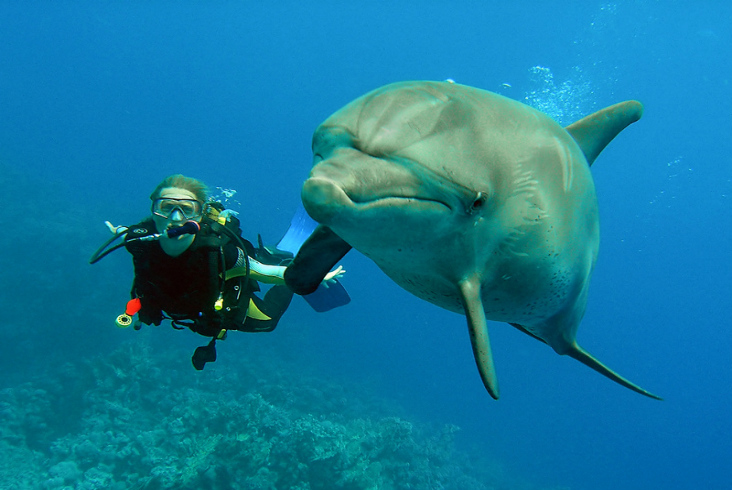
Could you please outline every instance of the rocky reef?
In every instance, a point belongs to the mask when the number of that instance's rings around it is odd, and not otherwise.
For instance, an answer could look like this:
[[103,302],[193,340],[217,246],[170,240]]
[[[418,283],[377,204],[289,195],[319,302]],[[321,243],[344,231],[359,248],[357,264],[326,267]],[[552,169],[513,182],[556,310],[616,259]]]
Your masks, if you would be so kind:
[[348,392],[343,386],[298,372],[269,359],[242,358],[222,369],[207,370],[205,374],[182,368],[178,352],[154,353],[140,339],[105,356],[66,364],[39,379],[0,391],[0,479],[3,488],[60,490],[127,489],[324,489],[374,490],[379,489],[449,489],[462,490],[517,487],[471,465],[467,456],[455,451],[453,438],[458,427],[416,423],[385,409],[373,398]]

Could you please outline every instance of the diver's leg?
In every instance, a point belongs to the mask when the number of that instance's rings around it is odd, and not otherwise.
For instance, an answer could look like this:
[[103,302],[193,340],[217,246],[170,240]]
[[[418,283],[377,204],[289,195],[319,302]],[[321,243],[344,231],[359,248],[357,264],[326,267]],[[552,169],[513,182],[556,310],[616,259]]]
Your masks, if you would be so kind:
[[276,327],[279,320],[290,305],[293,296],[293,292],[285,286],[273,286],[265,295],[264,299],[260,299],[252,294],[252,300],[259,310],[270,318],[269,320],[259,320],[251,317],[247,317],[244,323],[242,330],[248,331],[265,332],[272,331]]

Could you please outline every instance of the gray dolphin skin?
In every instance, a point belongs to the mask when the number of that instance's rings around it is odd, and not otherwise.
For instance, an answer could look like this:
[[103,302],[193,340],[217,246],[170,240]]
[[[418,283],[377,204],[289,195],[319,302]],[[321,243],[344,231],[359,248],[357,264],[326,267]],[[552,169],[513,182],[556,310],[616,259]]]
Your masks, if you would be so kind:
[[285,278],[289,286],[302,295],[313,291],[331,268],[353,247],[371,259],[397,284],[414,295],[445,309],[465,314],[478,370],[488,393],[497,400],[499,393],[486,320],[506,322],[552,347],[558,354],[569,355],[614,381],[645,396],[661,399],[603,365],[576,343],[576,332],[586,308],[589,284],[599,248],[598,208],[590,167],[603,148],[624,128],[641,118],[643,108],[638,101],[627,101],[605,108],[565,128],[538,110],[497,94],[450,82],[415,81],[390,84],[360,97],[333,114],[315,130],[313,141],[314,166],[301,191],[305,210],[320,224],[288,268]]

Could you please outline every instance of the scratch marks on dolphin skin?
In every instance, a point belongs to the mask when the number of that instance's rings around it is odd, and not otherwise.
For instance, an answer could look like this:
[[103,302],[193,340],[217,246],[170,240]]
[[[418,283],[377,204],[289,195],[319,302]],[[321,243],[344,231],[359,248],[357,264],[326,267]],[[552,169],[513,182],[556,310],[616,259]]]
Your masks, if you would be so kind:
[[559,165],[562,172],[563,182],[563,188],[566,193],[571,189],[574,179],[574,169],[572,163],[573,161],[570,155],[568,154],[569,150],[566,144],[562,144],[556,137],[552,139],[559,159]]
[[514,169],[513,182],[513,190],[512,195],[517,195],[529,193],[530,194],[534,194],[538,186],[538,181],[535,179],[530,171],[526,170],[518,164]]
[[512,255],[518,257],[528,257],[528,253],[517,251],[515,247],[520,243],[521,239],[525,232],[522,228],[513,228],[498,246],[498,252],[505,256]]
[[[547,213],[542,208],[539,203],[539,193],[538,195],[539,182],[534,176],[532,172],[524,169],[519,165],[514,168],[513,177],[512,191],[508,200],[516,199],[524,202],[519,207],[523,214],[522,219],[530,224],[533,224],[546,217]],[[511,207],[519,203],[511,202]],[[534,209],[535,212],[529,211]]]
[[512,216],[507,219],[510,223],[510,230],[499,247],[500,252],[506,255],[513,255],[519,257],[525,257],[529,255],[515,248],[527,232],[529,227],[535,226],[549,216],[539,203],[540,197],[538,192],[539,182],[529,170],[525,169],[519,164],[513,170],[511,190],[510,195],[506,198],[505,208],[513,210]]

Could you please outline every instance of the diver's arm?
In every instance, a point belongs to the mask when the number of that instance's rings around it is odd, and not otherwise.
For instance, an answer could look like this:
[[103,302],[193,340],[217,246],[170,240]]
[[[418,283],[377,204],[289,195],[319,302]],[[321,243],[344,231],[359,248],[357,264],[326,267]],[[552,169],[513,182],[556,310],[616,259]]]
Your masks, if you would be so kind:
[[[278,285],[285,285],[284,274],[286,267],[264,264],[250,257],[249,260],[249,277],[254,280],[264,283]],[[344,275],[346,271],[340,266],[327,274],[321,284],[327,288],[329,283],[333,282]],[[234,277],[246,275],[246,267],[241,266],[235,267],[226,271],[226,280],[230,279]]]
[[249,259],[250,273],[250,278],[263,283],[279,285],[285,285],[284,276],[286,266],[266,265],[250,257]]

